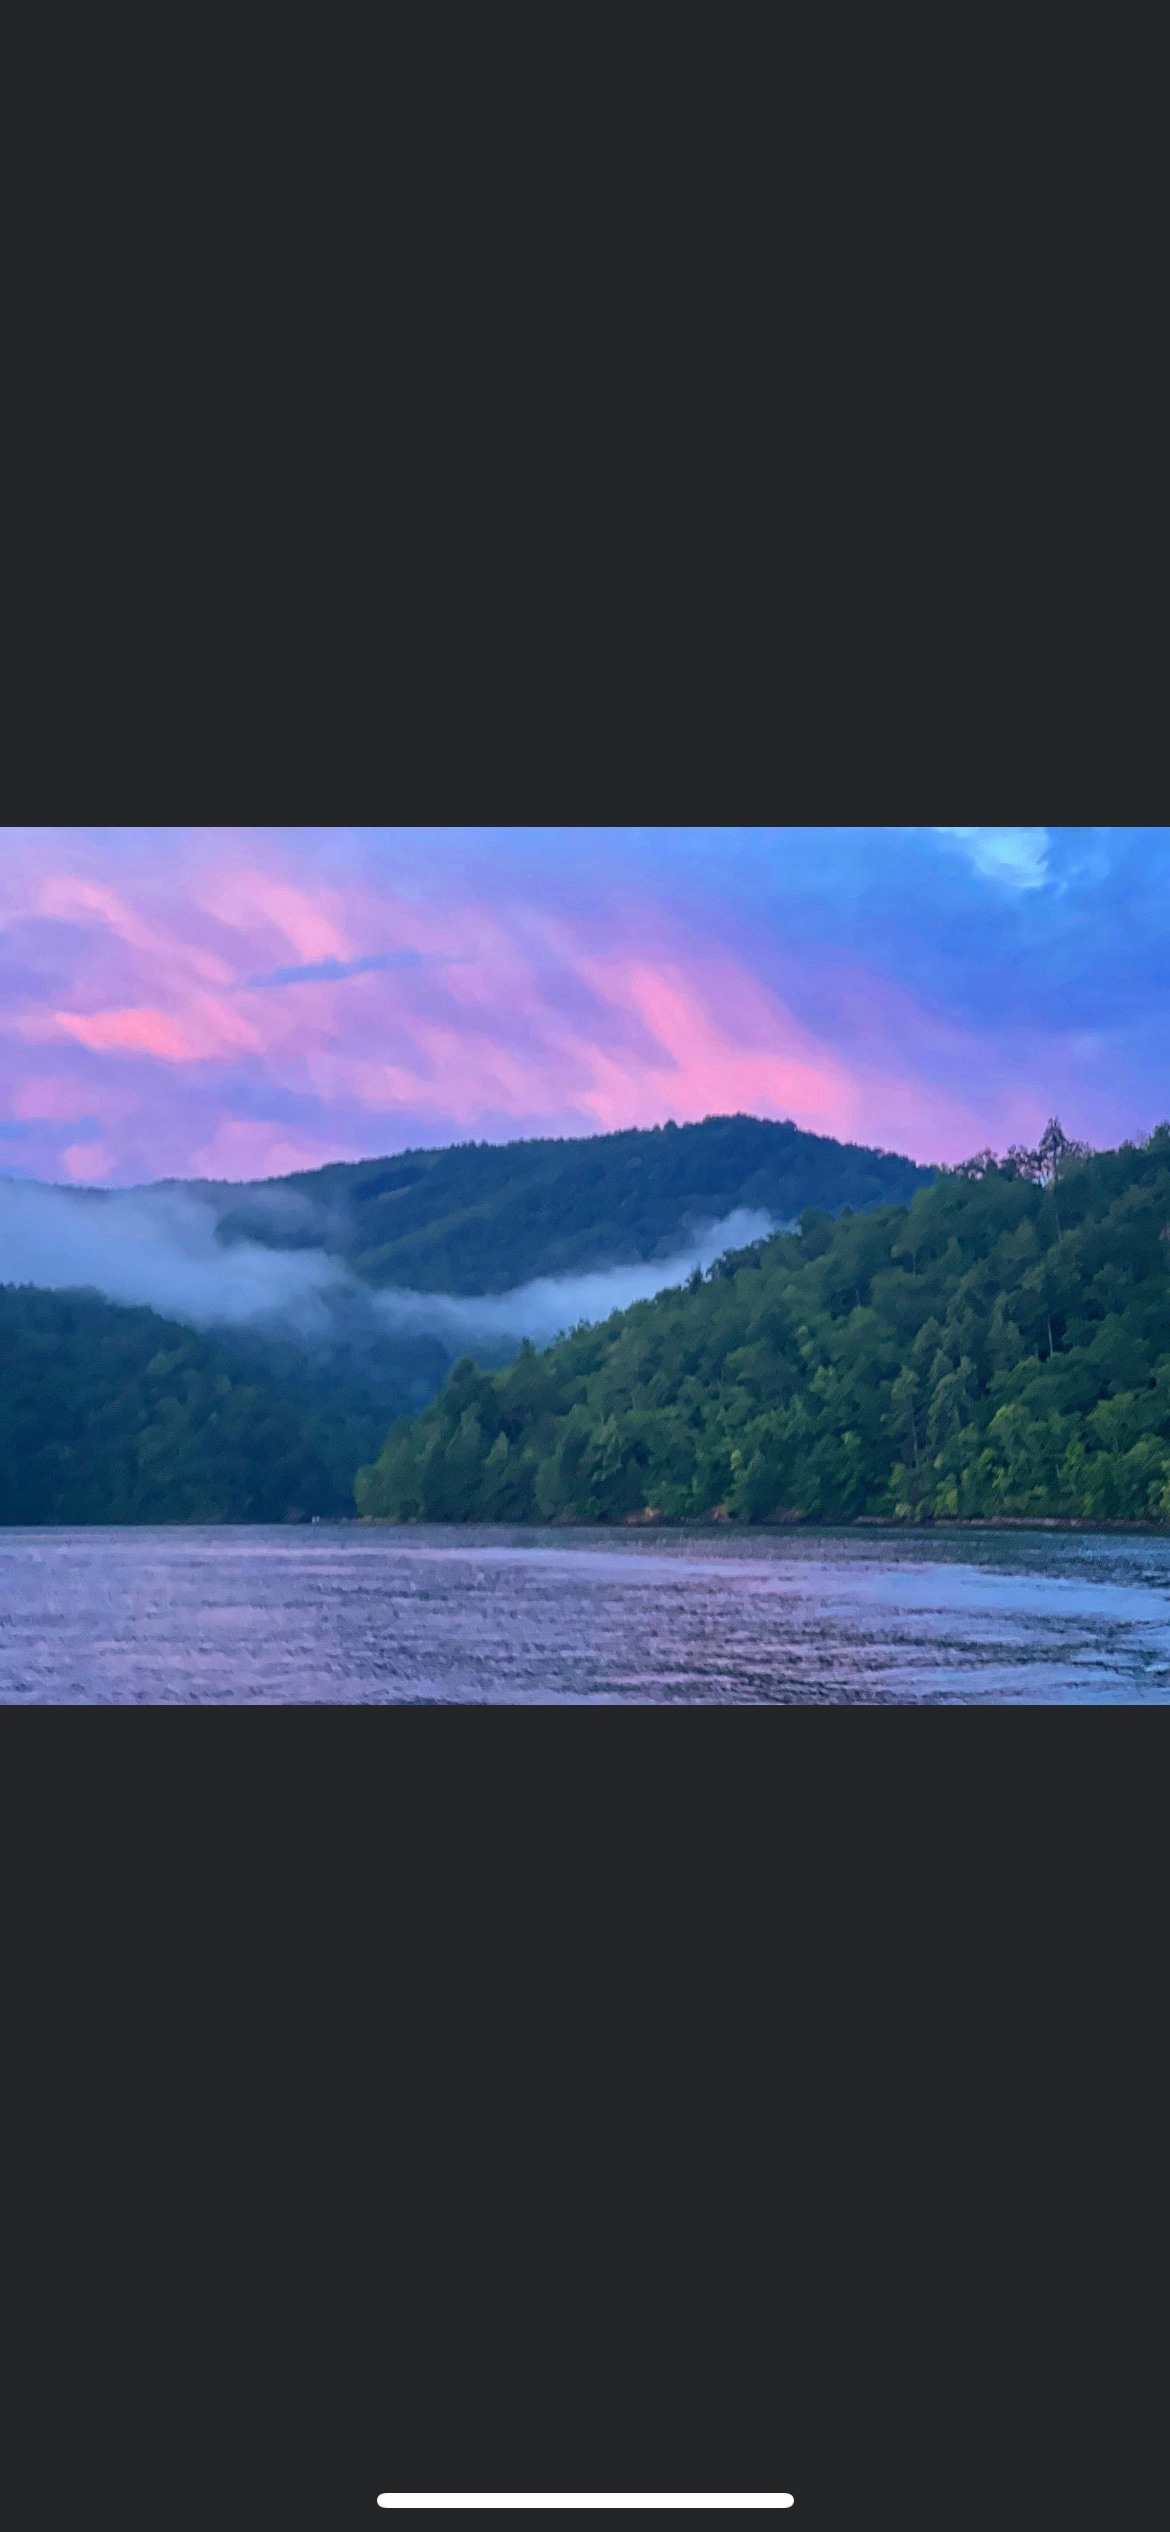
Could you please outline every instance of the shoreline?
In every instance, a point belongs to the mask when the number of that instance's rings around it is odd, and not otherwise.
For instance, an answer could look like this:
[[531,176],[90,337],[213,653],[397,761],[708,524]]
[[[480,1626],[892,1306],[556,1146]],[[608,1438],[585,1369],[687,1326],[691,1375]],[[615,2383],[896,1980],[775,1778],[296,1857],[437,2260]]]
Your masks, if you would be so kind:
[[918,1521],[900,1520],[893,1515],[856,1516],[851,1522],[821,1522],[794,1517],[751,1523],[711,1514],[682,1519],[642,1513],[609,1520],[514,1520],[510,1521],[394,1519],[375,1515],[339,1516],[327,1526],[368,1526],[392,1529],[428,1528],[453,1531],[480,1528],[552,1532],[562,1529],[617,1532],[632,1529],[703,1535],[714,1529],[735,1535],[775,1535],[777,1531],[846,1534],[861,1528],[904,1536],[1012,1530],[1093,1534],[1170,1536],[1170,1522],[1098,1519],[1064,1516],[941,1517]]
[[891,1516],[857,1516],[853,1521],[832,1523],[791,1519],[751,1523],[706,1517],[675,1519],[624,1516],[621,1520],[470,1521],[409,1519],[404,1522],[372,1515],[321,1515],[310,1522],[250,1521],[18,1522],[0,1520],[0,1539],[58,1533],[74,1535],[111,1532],[244,1534],[267,1530],[286,1536],[305,1530],[366,1527],[405,1532],[415,1529],[447,1533],[455,1538],[470,1531],[489,1530],[554,1537],[571,1532],[590,1536],[619,1535],[632,1530],[707,1540],[714,1531],[730,1537],[774,1537],[778,1534],[845,1537],[862,1530],[895,1538],[923,1539],[932,1535],[997,1534],[1007,1531],[1094,1536],[1170,1536],[1170,1522],[1099,1520],[1053,1516],[1004,1516],[1000,1519],[956,1518],[918,1522],[900,1521]]

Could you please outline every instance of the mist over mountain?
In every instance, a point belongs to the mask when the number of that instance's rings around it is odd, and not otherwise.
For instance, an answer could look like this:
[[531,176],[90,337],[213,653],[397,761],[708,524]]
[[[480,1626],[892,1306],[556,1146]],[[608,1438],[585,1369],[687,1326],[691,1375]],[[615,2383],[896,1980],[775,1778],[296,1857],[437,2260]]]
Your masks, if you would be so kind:
[[739,1115],[591,1137],[408,1151],[387,1159],[342,1164],[255,1185],[193,1184],[192,1189],[214,1206],[221,1240],[247,1240],[290,1253],[322,1246],[371,1286],[470,1296],[500,1294],[531,1283],[678,1257],[714,1225],[742,1212],[790,1223],[809,1205],[835,1213],[909,1200],[934,1172],[904,1158],[802,1131],[794,1125]]
[[[673,1255],[576,1274],[540,1277],[509,1290],[476,1295],[404,1289],[371,1290],[332,1247],[271,1248],[238,1230],[225,1240],[213,1205],[192,1189],[171,1185],[114,1195],[95,1205],[90,1192],[0,1181],[0,1284],[99,1291],[108,1300],[145,1306],[196,1326],[265,1329],[320,1347],[431,1335],[453,1348],[514,1346],[524,1335],[544,1344],[583,1318],[605,1317],[709,1264],[726,1247],[764,1237],[775,1227],[769,1214],[742,1209],[692,1232]],[[273,1218],[284,1224],[289,1217],[274,1207]]]
[[[390,1424],[427,1407],[458,1357],[470,1352],[485,1369],[506,1367],[524,1339],[538,1346],[704,1273],[721,1254],[763,1240],[818,1194],[826,1211],[906,1195],[931,1175],[911,1163],[747,1117],[594,1138],[412,1153],[252,1185],[172,1182],[118,1192],[0,1180],[0,1435],[9,1451],[3,1519],[271,1518],[283,1491],[290,1510],[348,1510],[355,1470],[375,1458]],[[283,1438],[264,1446],[280,1475],[247,1474],[251,1442],[270,1427]],[[103,1499],[101,1432],[121,1436]],[[237,1437],[225,1458],[224,1417]],[[149,1478],[134,1475],[141,1446]]]

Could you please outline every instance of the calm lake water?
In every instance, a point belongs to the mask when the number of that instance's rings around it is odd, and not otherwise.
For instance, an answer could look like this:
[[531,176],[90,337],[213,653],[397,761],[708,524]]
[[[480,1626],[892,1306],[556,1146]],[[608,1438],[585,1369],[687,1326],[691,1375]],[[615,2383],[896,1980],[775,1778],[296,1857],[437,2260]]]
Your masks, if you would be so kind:
[[689,1534],[339,1527],[0,1530],[0,1703],[489,1703],[1170,1703],[1170,1538],[997,1532],[933,1537],[871,1532]]

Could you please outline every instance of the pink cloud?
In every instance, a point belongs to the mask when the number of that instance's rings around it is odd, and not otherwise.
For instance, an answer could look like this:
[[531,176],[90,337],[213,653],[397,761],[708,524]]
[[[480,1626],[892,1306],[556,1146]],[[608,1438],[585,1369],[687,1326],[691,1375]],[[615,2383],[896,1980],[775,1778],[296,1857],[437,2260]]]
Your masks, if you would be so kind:
[[487,1034],[416,1021],[406,1023],[418,1055],[417,1068],[372,1057],[322,1054],[310,1061],[310,1075],[322,1096],[351,1098],[367,1109],[382,1112],[398,1104],[430,1114],[449,1117],[456,1126],[470,1125],[489,1107],[520,1117],[538,1112],[552,1085],[552,1069],[547,1063],[523,1062]]
[[67,1074],[60,1076],[33,1076],[12,1086],[8,1104],[11,1116],[20,1121],[71,1124],[85,1104],[88,1093]]
[[142,1008],[84,1014],[58,1011],[53,1016],[60,1029],[94,1052],[124,1051],[150,1054],[166,1060],[181,1061],[189,1059],[190,1049],[180,1027],[160,1011]]
[[110,1176],[116,1165],[116,1154],[108,1144],[101,1141],[71,1143],[66,1147],[61,1156],[68,1177],[76,1183],[93,1183],[103,1181]]
[[134,906],[109,887],[69,872],[46,880],[38,891],[37,910],[46,918],[75,923],[92,916],[126,945],[143,953],[150,960],[197,973],[207,981],[221,985],[231,983],[232,969],[221,959],[210,954],[189,937],[176,936],[172,930],[149,923]]
[[[901,1010],[875,1012],[871,1042],[862,1023],[867,1001],[877,1002],[873,980],[858,972],[849,980],[854,1042],[845,1055],[800,1024],[776,994],[725,953],[687,962],[681,954],[664,963],[621,957],[580,960],[579,972],[621,1010],[635,1013],[661,1050],[657,1060],[633,1062],[625,1046],[616,1053],[582,1041],[577,1053],[590,1078],[579,1103],[607,1131],[672,1114],[683,1122],[737,1110],[777,1117],[791,1116],[804,1127],[843,1138],[906,1149],[921,1157],[957,1159],[986,1139],[985,1114],[951,1086],[986,1075],[986,1052],[957,1031],[932,1022],[903,995]],[[938,1086],[891,1061],[900,1030],[903,1044],[919,1049],[925,1035],[939,1063]],[[1008,1102],[1013,1131],[1025,1132],[1031,1110],[1018,1090]]]
[[334,891],[305,891],[269,872],[251,867],[238,870],[220,870],[196,892],[196,899],[220,923],[253,935],[277,931],[302,961],[311,962],[328,957],[347,959],[355,953],[352,938],[342,919],[342,901]]
[[[592,1079],[583,1101],[588,1111],[605,1127],[633,1122],[631,1104],[661,1106],[681,1120],[740,1109],[776,1116],[799,1113],[823,1128],[833,1118],[839,1131],[856,1106],[855,1087],[840,1066],[799,1029],[779,1002],[734,965],[711,969],[707,978],[620,957],[580,961],[580,972],[607,1000],[636,1013],[661,1049],[661,1059],[646,1072],[631,1074],[628,1065],[594,1049],[587,1050]],[[731,1028],[713,1004],[735,1013]]]
[[94,1053],[119,1052],[145,1054],[170,1062],[189,1062],[239,1051],[257,1051],[260,1042],[258,1033],[242,1013],[209,996],[194,996],[180,1019],[149,1006],[85,1013],[58,1011],[52,1015],[58,1027]]
[[211,1140],[191,1154],[190,1173],[211,1179],[238,1180],[273,1177],[317,1168],[332,1160],[361,1158],[359,1151],[339,1149],[335,1142],[324,1143],[305,1138],[290,1138],[286,1129],[275,1123],[258,1120],[225,1119]]

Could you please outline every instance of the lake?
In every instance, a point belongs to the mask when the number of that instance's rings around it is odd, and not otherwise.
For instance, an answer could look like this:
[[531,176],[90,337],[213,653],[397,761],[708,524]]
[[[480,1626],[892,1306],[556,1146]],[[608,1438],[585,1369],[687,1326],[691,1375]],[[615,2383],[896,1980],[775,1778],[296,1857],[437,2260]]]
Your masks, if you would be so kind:
[[1170,1537],[1046,1533],[670,1532],[390,1528],[339,1526],[0,1530],[0,1702],[13,1704],[558,1703],[870,1704],[1121,1704],[1170,1702]]

